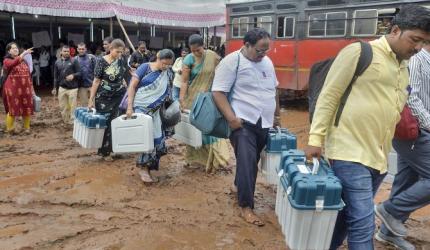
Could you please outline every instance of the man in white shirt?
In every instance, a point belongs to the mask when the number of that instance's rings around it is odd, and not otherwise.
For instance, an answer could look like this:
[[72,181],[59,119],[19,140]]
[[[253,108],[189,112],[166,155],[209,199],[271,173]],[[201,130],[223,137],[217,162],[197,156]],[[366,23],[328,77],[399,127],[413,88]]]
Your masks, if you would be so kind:
[[177,58],[174,64],[173,65],[172,69],[175,74],[174,80],[173,81],[172,94],[172,98],[174,101],[179,99],[180,88],[182,83],[182,70],[183,60],[188,53],[189,53],[189,49],[187,48],[183,48],[181,51],[181,57]]
[[[266,143],[268,129],[274,125],[279,125],[279,108],[276,90],[278,84],[273,63],[266,54],[270,48],[270,35],[263,28],[256,28],[247,32],[244,38],[244,46],[238,51],[231,53],[222,60],[216,70],[212,90],[215,103],[228,122],[233,131],[231,135],[230,140],[235,152],[237,169],[234,184],[237,189],[238,201],[241,211],[241,216],[249,223],[262,227],[264,223],[254,212],[254,194],[258,168],[257,164],[260,159],[260,154]],[[231,90],[231,103],[228,99],[227,95]]]
[[45,46],[42,46],[39,58],[40,68],[40,75],[42,83],[45,86],[49,86],[51,82],[51,78],[50,61],[50,54]]

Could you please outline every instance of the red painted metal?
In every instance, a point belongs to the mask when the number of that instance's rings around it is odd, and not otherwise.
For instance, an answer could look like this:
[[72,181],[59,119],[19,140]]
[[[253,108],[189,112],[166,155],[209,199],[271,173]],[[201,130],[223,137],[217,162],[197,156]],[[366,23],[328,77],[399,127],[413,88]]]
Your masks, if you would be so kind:
[[[306,90],[307,88],[310,68],[316,62],[335,56],[343,48],[347,45],[356,40],[357,39],[348,39],[341,38],[337,39],[317,39],[291,40],[287,39],[281,40],[274,40],[272,43],[272,47],[268,54],[275,66],[277,76],[279,83],[279,88],[291,90]],[[241,39],[231,39],[227,41],[226,48],[226,53],[230,53],[239,49],[243,43]]]

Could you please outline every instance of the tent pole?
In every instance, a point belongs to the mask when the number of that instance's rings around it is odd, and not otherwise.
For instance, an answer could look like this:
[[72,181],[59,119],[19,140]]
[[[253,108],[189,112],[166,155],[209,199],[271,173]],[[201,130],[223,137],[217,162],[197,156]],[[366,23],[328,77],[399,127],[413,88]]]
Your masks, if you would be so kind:
[[12,35],[12,39],[16,40],[14,39],[16,39],[15,28],[15,22],[14,17],[15,16],[11,15],[11,21]]
[[51,41],[50,52],[50,54],[53,55],[54,51],[54,46],[53,48],[54,44],[53,29],[53,25],[52,18],[50,15],[49,20],[49,27],[50,31],[49,29]]
[[134,53],[136,51],[134,47],[134,46],[129,38],[129,37],[119,17],[118,16],[117,14],[116,16],[117,20],[126,38],[126,39]]
[[217,41],[216,40],[217,30],[217,26],[214,26],[214,36],[213,34],[214,40],[213,38],[214,42],[214,46],[217,47],[218,47]]
[[92,20],[91,19],[90,26],[90,41],[93,42],[94,42],[94,25]]

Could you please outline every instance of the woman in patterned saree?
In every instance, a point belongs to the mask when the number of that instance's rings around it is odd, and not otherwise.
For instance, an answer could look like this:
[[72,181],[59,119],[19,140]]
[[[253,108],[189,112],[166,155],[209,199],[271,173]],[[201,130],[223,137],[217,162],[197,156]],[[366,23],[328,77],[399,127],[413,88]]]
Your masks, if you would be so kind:
[[[203,39],[200,35],[194,34],[189,37],[189,46],[192,53],[188,55],[184,58],[182,71],[183,79],[182,85],[180,91],[180,98],[181,108],[184,110],[190,110],[193,102],[199,92],[206,92],[210,90],[214,76],[215,69],[221,58],[214,52],[210,50],[205,50],[203,46]],[[227,140],[203,135],[203,146],[198,149],[188,146],[186,152],[186,160],[187,164],[205,166],[206,172],[214,172],[218,169],[225,168],[228,164],[230,156],[229,148]]]
[[160,157],[165,154],[165,137],[160,116],[160,108],[169,97],[170,93],[170,84],[173,78],[173,72],[169,70],[174,60],[174,53],[169,49],[163,49],[157,53],[155,62],[145,63],[139,66],[133,76],[128,89],[128,105],[126,115],[130,118],[133,113],[143,113],[151,116],[153,120],[154,150],[148,153],[144,153],[139,156],[137,160],[136,166],[141,169],[139,172],[141,179],[144,183],[151,183],[156,181],[150,174],[150,170],[158,170]]
[[123,41],[119,39],[114,39],[110,45],[110,53],[102,57],[97,60],[94,72],[94,79],[91,91],[88,107],[91,109],[95,107],[97,112],[106,116],[107,120],[107,127],[104,134],[102,147],[98,149],[98,154],[102,156],[107,161],[112,161],[111,126],[111,121],[119,116],[119,105],[127,89],[125,81],[123,77],[127,69],[127,63],[122,59],[122,55],[125,45]]

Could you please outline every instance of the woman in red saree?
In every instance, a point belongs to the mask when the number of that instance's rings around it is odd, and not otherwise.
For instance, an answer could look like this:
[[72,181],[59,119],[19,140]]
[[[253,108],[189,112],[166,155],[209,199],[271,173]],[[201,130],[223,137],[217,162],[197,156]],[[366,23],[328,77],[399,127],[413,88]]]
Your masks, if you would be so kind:
[[2,97],[7,115],[6,120],[6,132],[11,134],[16,132],[14,127],[15,117],[22,116],[24,123],[24,131],[26,134],[30,134],[30,118],[33,113],[33,100],[34,90],[28,66],[23,59],[25,55],[32,53],[32,49],[25,50],[23,53],[19,54],[19,49],[17,44],[12,42],[6,46],[7,55],[3,62],[3,68],[7,75],[7,77],[3,87]]

